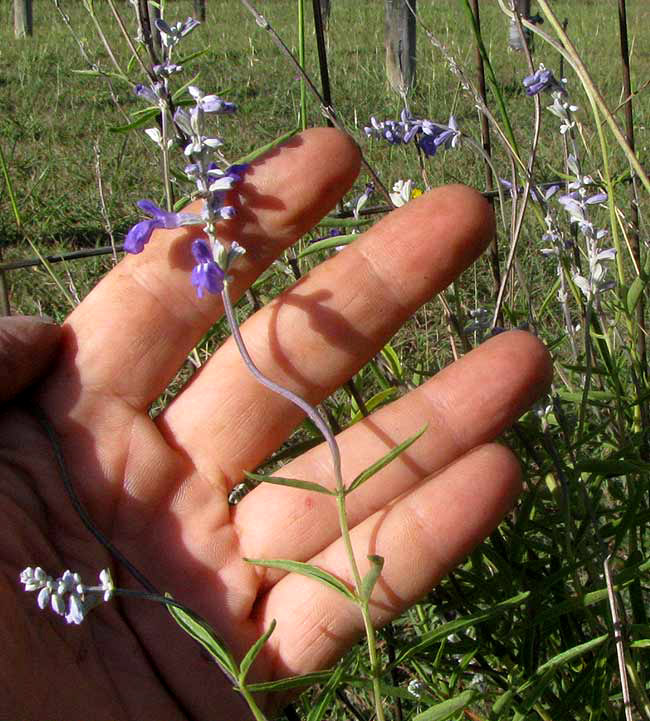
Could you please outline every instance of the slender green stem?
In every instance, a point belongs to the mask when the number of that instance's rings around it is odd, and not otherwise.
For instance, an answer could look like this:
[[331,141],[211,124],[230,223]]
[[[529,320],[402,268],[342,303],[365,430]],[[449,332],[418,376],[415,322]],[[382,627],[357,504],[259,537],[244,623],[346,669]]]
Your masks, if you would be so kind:
[[169,164],[169,150],[168,145],[169,125],[170,111],[167,99],[168,97],[167,83],[165,80],[166,101],[161,113],[162,118],[161,127],[161,134],[162,138],[161,143],[162,156],[163,178],[165,191],[166,205],[167,211],[172,212],[174,203],[173,190],[171,183]]
[[377,721],[384,721],[385,717],[383,707],[380,684],[380,665],[377,650],[376,635],[369,608],[369,600],[362,595],[362,580],[355,557],[350,535],[345,504],[345,490],[341,480],[341,485],[337,487],[337,507],[342,538],[353,576],[365,629],[369,656],[375,708]]
[[227,320],[234,340],[245,364],[254,377],[264,386],[298,406],[318,428],[328,444],[332,457],[340,530],[353,577],[366,634],[371,668],[373,691],[377,721],[384,721],[385,717],[382,704],[380,684],[380,672],[376,641],[376,636],[370,613],[369,600],[362,594],[362,579],[353,550],[345,505],[346,492],[342,476],[340,453],[335,437],[318,411],[298,395],[265,376],[256,366],[249,354],[242,337],[229,294],[229,282],[226,281],[221,295]]
[[337,443],[330,429],[318,411],[298,395],[265,376],[257,367],[250,356],[241,335],[229,294],[229,282],[226,281],[221,295],[227,320],[232,334],[239,351],[248,369],[261,384],[276,393],[282,396],[300,408],[317,427],[327,442],[332,456],[334,475],[337,489],[343,486],[340,453]]
[[20,213],[17,202],[8,168],[2,147],[0,144],[0,166],[4,179],[12,210],[17,227],[21,227],[22,223]]
[[259,708],[251,692],[250,692],[245,684],[241,684],[238,689],[248,704],[248,705],[256,720],[257,721],[267,721],[267,718],[264,714]]
[[[305,69],[305,33],[304,10],[304,0],[298,0],[298,60],[304,72]],[[301,130],[305,130],[307,126],[306,121],[307,117],[306,108],[306,88],[304,75],[300,75],[300,124]]]
[[107,0],[108,4],[125,39],[133,56],[143,72],[148,78],[153,79],[152,74],[147,68],[142,60],[118,11],[114,3],[114,0]]

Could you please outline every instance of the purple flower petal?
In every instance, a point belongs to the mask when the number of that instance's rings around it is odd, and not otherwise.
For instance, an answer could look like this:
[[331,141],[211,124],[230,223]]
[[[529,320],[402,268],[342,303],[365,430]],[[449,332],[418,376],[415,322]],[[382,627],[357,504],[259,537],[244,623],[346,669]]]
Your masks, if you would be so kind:
[[586,204],[594,204],[603,203],[607,202],[608,198],[608,194],[604,192],[600,192],[591,196],[585,200]]
[[422,151],[429,157],[434,156],[438,148],[435,141],[436,140],[436,136],[429,134],[424,134],[419,138],[418,144]]
[[528,96],[534,96],[546,89],[562,89],[560,85],[554,77],[551,71],[540,65],[539,69],[533,74],[524,78],[523,83],[525,89]]
[[155,220],[143,220],[138,223],[129,230],[124,242],[124,250],[135,255],[143,251],[145,244],[149,242],[152,233],[156,226]]
[[205,239],[201,238],[196,240],[192,244],[192,253],[197,263],[204,263],[213,261],[214,259],[208,243]]
[[245,172],[249,169],[249,164],[243,163],[245,164],[237,164],[230,166],[226,172],[226,173],[237,180],[235,181],[241,181]]
[[161,216],[165,211],[164,211],[152,201],[147,199],[144,199],[137,201],[136,205],[143,211],[148,215],[153,218],[157,218]]
[[219,213],[222,219],[231,219],[236,216],[237,212],[235,206],[224,206],[219,209]]
[[206,240],[204,239],[196,239],[192,245],[192,252],[197,264],[193,267],[191,275],[191,282],[196,288],[198,297],[202,298],[205,291],[214,294],[219,294],[223,289],[223,285],[225,274],[212,258],[212,254]]

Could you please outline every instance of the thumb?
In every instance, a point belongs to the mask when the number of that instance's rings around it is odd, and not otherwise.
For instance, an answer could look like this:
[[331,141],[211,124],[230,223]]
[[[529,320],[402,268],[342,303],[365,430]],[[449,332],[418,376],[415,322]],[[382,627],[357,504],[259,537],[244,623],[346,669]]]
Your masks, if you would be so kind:
[[0,403],[10,399],[39,378],[44,372],[54,356],[61,337],[61,327],[42,318],[27,316],[9,316],[0,318]]

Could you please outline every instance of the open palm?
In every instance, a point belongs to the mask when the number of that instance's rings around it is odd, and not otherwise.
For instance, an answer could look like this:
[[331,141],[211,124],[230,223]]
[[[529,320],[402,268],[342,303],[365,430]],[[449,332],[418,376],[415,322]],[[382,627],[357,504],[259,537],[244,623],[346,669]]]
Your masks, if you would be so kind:
[[[350,583],[333,497],[263,484],[232,508],[227,493],[278,448],[302,419],[299,409],[260,386],[248,373],[232,341],[226,342],[160,416],[152,421],[147,410],[172,379],[189,352],[223,312],[218,296],[196,300],[190,281],[192,228],[157,232],[145,253],[122,260],[67,319],[58,356],[34,396],[57,430],[75,488],[100,529],[157,585],[208,619],[238,657],[276,618],[277,628],[253,669],[253,679],[273,679],[329,666],[361,635],[359,610],[336,593],[308,579],[246,564],[244,558],[288,558],[315,563]],[[18,575],[22,567],[40,565],[55,576],[70,567],[90,583],[102,567],[111,567],[118,586],[134,585],[82,525],[65,493],[49,442],[25,404],[5,405],[0,415],[1,663],[0,717],[27,719],[245,719],[247,708],[212,663],[157,604],[120,598],[91,612],[82,626],[68,626],[52,613],[39,613],[33,597],[19,591]],[[348,513],[358,559],[377,553],[387,559],[372,600],[376,623],[385,623],[424,594],[496,526],[519,492],[519,468],[511,452],[491,442],[542,393],[549,379],[549,361],[542,345],[527,333],[513,332],[495,337],[414,391],[339,435],[347,481],[427,423],[427,431],[405,454],[348,497]],[[315,404],[329,395],[371,358],[414,311],[447,285],[479,255],[494,233],[491,212],[479,195],[461,186],[431,192],[389,215],[349,247],[317,268],[244,324],[242,332],[254,361],[266,374]],[[232,281],[235,298],[289,245],[315,224],[350,186],[358,170],[358,153],[339,132],[311,130],[252,165],[239,189],[239,215],[223,231],[248,249]],[[281,475],[333,484],[329,454],[321,445],[284,467]],[[271,697],[261,701],[269,709],[278,703]]]

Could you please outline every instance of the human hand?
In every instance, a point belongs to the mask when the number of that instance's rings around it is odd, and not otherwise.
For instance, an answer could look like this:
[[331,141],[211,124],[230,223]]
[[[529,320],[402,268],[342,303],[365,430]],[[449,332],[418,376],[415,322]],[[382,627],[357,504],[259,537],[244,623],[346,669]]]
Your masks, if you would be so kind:
[[[350,583],[333,497],[263,484],[232,508],[227,500],[230,489],[281,445],[303,417],[294,406],[260,386],[248,372],[229,339],[159,417],[152,421],[147,409],[170,382],[187,355],[223,311],[218,295],[198,300],[189,281],[191,228],[157,232],[145,253],[125,258],[73,312],[64,325],[61,354],[34,397],[58,431],[74,486],[100,529],[159,587],[206,618],[239,658],[276,618],[278,626],[251,672],[255,681],[308,672],[331,665],[363,632],[359,610],[332,591],[303,577],[249,565],[243,558],[288,558],[315,563]],[[1,494],[0,498],[2,659],[0,663],[0,717],[26,719],[247,719],[245,703],[161,607],[143,601],[118,599],[92,611],[82,626],[68,626],[55,614],[39,612],[32,597],[21,592],[17,577],[24,567],[39,565],[55,575],[70,567],[90,582],[101,568],[113,566],[109,555],[86,531],[65,495],[50,443],[25,407],[7,404],[0,415]],[[423,595],[497,525],[519,492],[519,466],[510,451],[491,442],[546,390],[551,369],[545,348],[530,334],[514,331],[494,337],[414,391],[339,435],[346,481],[427,423],[427,432],[399,458],[348,497],[348,512],[357,558],[379,553],[386,562],[373,596],[373,618],[381,626]],[[478,194],[460,186],[435,190],[390,214],[347,249],[328,260],[245,323],[241,330],[254,360],[265,374],[317,404],[372,357],[416,309],[448,284],[481,253],[493,234],[491,210]],[[305,133],[252,165],[239,187],[239,216],[225,225],[223,234],[248,248],[234,274],[232,294],[238,298],[272,259],[314,225],[350,186],[358,170],[358,155],[346,137],[324,128]],[[329,453],[322,445],[283,467],[281,475],[332,484]],[[131,579],[117,566],[112,572],[118,586],[132,587]],[[278,702],[271,696],[260,702],[270,709]]]

